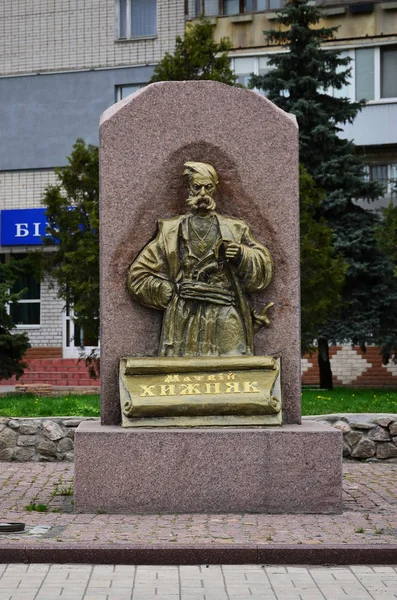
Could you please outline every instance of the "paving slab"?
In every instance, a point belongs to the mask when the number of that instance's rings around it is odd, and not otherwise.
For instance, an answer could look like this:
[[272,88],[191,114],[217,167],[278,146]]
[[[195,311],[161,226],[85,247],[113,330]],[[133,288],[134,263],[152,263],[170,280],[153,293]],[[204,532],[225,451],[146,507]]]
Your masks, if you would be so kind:
[[[73,496],[58,493],[72,494],[73,488],[74,468],[72,463],[0,463],[0,521],[5,522],[23,522],[27,525],[24,533],[0,533],[0,562],[80,562],[134,564],[150,563],[171,564],[210,562],[215,563],[253,563],[257,562],[311,564],[333,563],[340,564],[397,564],[397,465],[388,463],[367,463],[345,462],[343,484],[343,513],[334,515],[200,514],[116,515],[106,514],[73,514]],[[26,507],[47,510],[39,512]]]
[[[0,599],[15,600],[53,600],[57,597],[68,600],[161,600],[242,600],[246,598],[252,600],[321,600],[328,599],[397,600],[397,567],[356,566],[332,567],[301,566],[298,570],[295,566],[237,565],[151,566],[132,565],[128,567],[128,585],[123,585],[126,573],[117,565],[106,565],[106,582],[99,586],[96,579],[100,567],[92,565],[80,565],[79,572],[84,578],[84,585],[76,587],[74,580],[77,565],[35,564],[25,565],[3,564],[0,576]],[[36,587],[28,589],[28,582],[33,575]],[[48,584],[59,577],[58,588]]]

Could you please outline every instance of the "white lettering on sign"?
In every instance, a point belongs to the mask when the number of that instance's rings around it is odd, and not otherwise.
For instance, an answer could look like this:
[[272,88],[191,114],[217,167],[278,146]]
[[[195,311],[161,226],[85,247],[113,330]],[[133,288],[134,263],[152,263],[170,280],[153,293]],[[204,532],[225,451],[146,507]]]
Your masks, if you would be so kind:
[[16,233],[15,237],[26,237],[29,235],[28,224],[29,223],[17,223],[15,224],[16,228]]
[[39,229],[41,224],[40,222],[35,222],[34,224],[33,222],[34,228],[34,232],[33,237],[41,237]]

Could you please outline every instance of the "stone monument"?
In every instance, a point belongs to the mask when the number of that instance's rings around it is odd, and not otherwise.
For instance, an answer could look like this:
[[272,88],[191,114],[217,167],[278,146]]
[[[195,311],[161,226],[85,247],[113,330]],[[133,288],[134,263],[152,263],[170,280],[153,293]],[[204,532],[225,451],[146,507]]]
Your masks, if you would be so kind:
[[341,433],[320,423],[301,423],[300,398],[298,133],[295,119],[255,92],[206,81],[154,83],[106,110],[101,122],[101,424],[81,424],[76,434],[76,465],[75,510],[142,513],[159,512],[338,512],[341,508]]

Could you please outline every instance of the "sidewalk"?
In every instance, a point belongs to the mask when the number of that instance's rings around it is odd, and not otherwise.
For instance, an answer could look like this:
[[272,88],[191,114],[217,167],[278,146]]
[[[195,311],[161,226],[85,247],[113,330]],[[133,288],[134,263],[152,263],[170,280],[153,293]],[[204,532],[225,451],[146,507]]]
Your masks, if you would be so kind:
[[374,600],[397,600],[397,569],[390,566],[383,567],[355,566],[342,568],[262,566],[258,565],[162,566],[110,566],[33,564],[29,565],[0,565],[0,599],[15,600],[105,600],[307,600],[337,600],[341,599]]
[[[109,562],[116,549],[121,552],[118,561],[113,558],[112,563],[130,560],[135,549],[158,550],[161,564],[165,564],[166,557],[173,562],[190,562],[201,554],[207,556],[210,562],[232,562],[295,562],[314,564],[306,558],[317,555],[315,562],[335,562],[340,564],[369,563],[397,563],[397,464],[344,462],[344,510],[342,514],[330,515],[209,514],[145,515],[74,514],[71,494],[73,483],[73,465],[69,463],[0,463],[0,521],[5,522],[25,522],[26,533],[12,534],[0,534],[0,557],[14,556],[2,562],[15,562],[23,555],[25,559],[29,558],[29,548],[43,557],[37,562],[52,562],[53,551],[69,553],[69,562],[81,562],[80,554],[101,550],[103,562]],[[31,503],[44,505],[48,512],[28,511],[24,508]],[[300,552],[301,559],[297,561],[293,555]],[[373,560],[368,559],[368,550]]]

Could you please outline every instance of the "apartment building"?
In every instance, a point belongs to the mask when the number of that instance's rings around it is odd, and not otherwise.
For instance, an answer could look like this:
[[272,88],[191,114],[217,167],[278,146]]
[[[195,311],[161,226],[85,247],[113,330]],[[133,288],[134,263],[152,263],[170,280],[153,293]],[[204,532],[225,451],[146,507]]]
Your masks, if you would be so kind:
[[[345,127],[344,135],[354,141],[368,165],[368,176],[379,181],[385,185],[387,192],[382,204],[389,202],[392,195],[392,180],[397,178],[397,2],[393,0],[314,0],[321,9],[323,18],[319,26],[338,27],[335,39],[324,44],[325,48],[339,49],[341,54],[352,59],[352,78],[344,89],[333,92],[353,100],[366,99],[367,105],[352,124]],[[270,69],[268,58],[272,53],[281,51],[278,47],[267,44],[263,31],[275,28],[276,10],[284,6],[285,0],[189,0],[187,4],[188,19],[193,19],[203,13],[209,17],[214,24],[217,38],[228,37],[232,40],[233,48],[231,52],[232,65],[240,83],[247,85],[251,73],[264,74]]]
[[[98,144],[98,124],[100,114],[112,104],[148,82],[153,72],[153,67],[167,51],[172,52],[176,36],[184,33],[185,21],[184,2],[176,0],[0,0],[0,228],[0,260],[8,260],[9,255],[20,256],[40,245],[45,229],[44,211],[41,207],[41,197],[46,186],[55,182],[54,167],[64,165],[75,141],[79,136],[89,143]],[[10,309],[18,328],[27,331],[33,347],[64,357],[76,357],[83,332],[74,331],[73,321],[48,280],[38,284],[27,273],[20,285],[28,290],[21,302]]]

